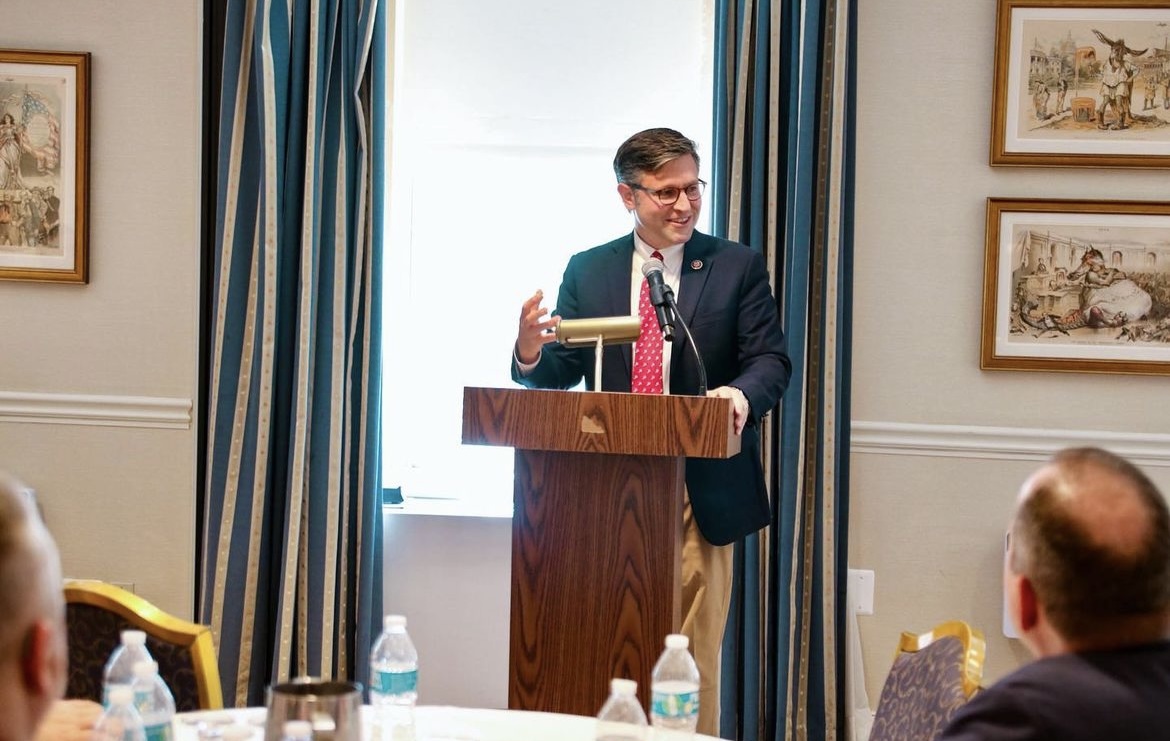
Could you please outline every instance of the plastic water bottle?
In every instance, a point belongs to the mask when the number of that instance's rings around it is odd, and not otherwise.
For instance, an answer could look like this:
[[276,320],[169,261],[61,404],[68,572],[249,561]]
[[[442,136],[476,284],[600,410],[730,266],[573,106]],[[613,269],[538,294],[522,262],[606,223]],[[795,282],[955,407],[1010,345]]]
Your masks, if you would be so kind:
[[146,741],[173,741],[172,723],[175,713],[175,703],[171,692],[164,681],[158,674],[158,666],[155,661],[135,663],[134,668],[135,679],[134,688],[134,704],[142,718]]
[[110,688],[108,699],[109,705],[95,725],[92,737],[93,741],[146,741],[142,719],[134,705],[134,692],[132,686],[116,685]]
[[133,665],[140,662],[153,660],[145,646],[146,634],[139,630],[123,630],[120,635],[121,643],[112,653],[103,670],[103,705],[109,707],[109,692],[114,685],[133,687],[135,680]]
[[653,669],[652,680],[651,722],[655,728],[671,730],[686,734],[693,734],[697,726],[699,711],[699,694],[700,676],[693,658],[688,650],[689,640],[687,636],[679,634],[670,634],[665,639],[666,648]]
[[406,630],[406,618],[401,615],[387,615],[384,619],[384,629],[374,645],[371,653],[370,702],[384,734],[394,738],[409,738],[413,736],[414,707],[417,700],[418,654]]
[[311,722],[302,720],[285,721],[282,730],[282,741],[312,741],[313,735]]
[[634,680],[615,678],[611,680],[611,693],[598,714],[596,737],[597,741],[640,741],[646,737],[647,717],[636,696],[637,684]]

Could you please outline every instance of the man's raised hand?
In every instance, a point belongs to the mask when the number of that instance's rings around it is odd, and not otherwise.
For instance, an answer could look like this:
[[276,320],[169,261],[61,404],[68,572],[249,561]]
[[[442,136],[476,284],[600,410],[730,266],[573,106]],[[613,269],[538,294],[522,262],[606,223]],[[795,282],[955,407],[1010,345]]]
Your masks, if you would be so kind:
[[532,364],[539,360],[542,346],[556,340],[555,332],[548,331],[555,328],[560,322],[560,317],[555,315],[547,318],[548,310],[540,305],[543,298],[543,290],[538,290],[522,305],[516,347],[517,360],[525,364]]

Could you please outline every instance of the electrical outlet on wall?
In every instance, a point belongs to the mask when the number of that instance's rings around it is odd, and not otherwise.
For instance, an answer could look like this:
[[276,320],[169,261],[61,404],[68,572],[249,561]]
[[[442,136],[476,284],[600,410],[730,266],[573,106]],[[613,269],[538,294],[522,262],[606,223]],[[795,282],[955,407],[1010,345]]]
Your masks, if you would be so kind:
[[871,570],[852,569],[848,569],[848,591],[854,597],[858,615],[874,615],[874,591],[875,573]]

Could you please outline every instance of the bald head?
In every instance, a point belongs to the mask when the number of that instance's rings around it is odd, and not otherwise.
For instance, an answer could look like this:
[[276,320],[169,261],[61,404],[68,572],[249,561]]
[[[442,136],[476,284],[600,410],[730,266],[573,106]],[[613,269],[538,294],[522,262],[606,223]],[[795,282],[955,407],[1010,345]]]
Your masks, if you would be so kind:
[[56,547],[40,518],[24,486],[6,474],[0,473],[0,706],[5,709],[4,731],[0,738],[28,738],[47,709],[64,693],[66,661],[63,600],[60,563]]
[[1011,529],[1011,572],[1028,579],[1051,626],[1071,645],[1110,646],[1161,639],[1170,621],[1170,518],[1165,501],[1151,481],[1136,467],[1114,454],[1095,448],[1079,448],[1062,451],[1024,483]]

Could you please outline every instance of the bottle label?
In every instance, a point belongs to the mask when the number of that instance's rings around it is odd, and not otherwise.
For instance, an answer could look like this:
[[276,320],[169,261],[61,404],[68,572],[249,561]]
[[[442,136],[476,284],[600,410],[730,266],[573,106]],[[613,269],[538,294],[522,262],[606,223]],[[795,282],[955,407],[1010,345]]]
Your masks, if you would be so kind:
[[418,670],[413,670],[406,672],[377,672],[373,681],[374,691],[384,694],[395,695],[417,691]]
[[146,741],[172,741],[172,725],[168,722],[155,725],[149,725],[145,727],[145,737]]
[[657,717],[675,719],[683,719],[697,716],[699,711],[699,694],[697,690],[692,692],[674,693],[652,692],[652,714]]

